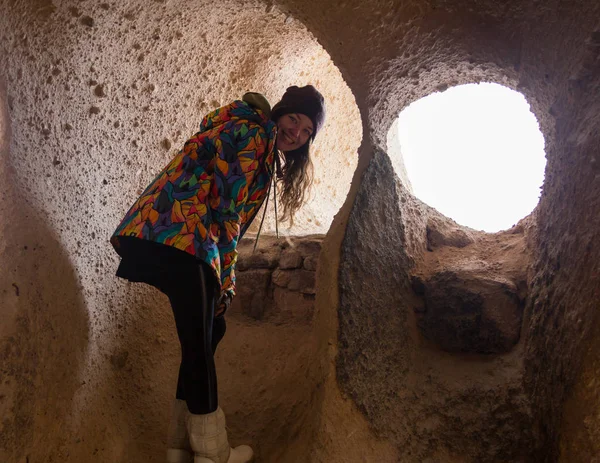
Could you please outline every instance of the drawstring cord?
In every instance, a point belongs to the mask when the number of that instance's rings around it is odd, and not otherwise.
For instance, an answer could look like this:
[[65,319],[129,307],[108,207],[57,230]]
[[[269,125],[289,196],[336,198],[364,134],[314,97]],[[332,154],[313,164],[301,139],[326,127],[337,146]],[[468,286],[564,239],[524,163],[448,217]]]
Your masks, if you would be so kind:
[[279,155],[276,150],[275,152],[276,175],[273,175],[267,192],[267,196],[265,202],[265,206],[255,241],[253,249],[253,253],[256,251],[260,235],[266,214],[268,208],[268,204],[270,196],[271,186],[273,186],[274,196],[274,204],[275,220],[276,236],[279,240],[278,222],[277,203],[277,189],[276,176],[279,177],[282,173],[280,162]]
[[260,235],[264,221],[266,214],[268,204],[270,195],[271,186],[271,182],[270,182],[265,202],[265,206],[261,220],[253,249],[253,253],[255,252],[257,247]]
[[278,222],[277,203],[277,183],[275,179],[273,179],[274,197],[274,206],[275,220],[276,236],[279,240]]
[[275,218],[276,236],[279,240],[278,222],[277,201],[277,179],[283,178],[283,171],[281,165],[281,161],[280,157],[279,152],[276,148],[275,153],[275,164],[276,172],[273,177],[274,195],[274,206]]

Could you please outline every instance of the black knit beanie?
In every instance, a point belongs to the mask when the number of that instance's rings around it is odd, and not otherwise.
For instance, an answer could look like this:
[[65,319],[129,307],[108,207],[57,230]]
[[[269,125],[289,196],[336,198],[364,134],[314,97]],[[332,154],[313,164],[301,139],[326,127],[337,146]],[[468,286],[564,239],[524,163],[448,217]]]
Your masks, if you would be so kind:
[[324,98],[316,88],[311,85],[302,87],[292,86],[288,88],[279,102],[272,108],[271,119],[276,122],[282,115],[290,113],[300,113],[305,115],[310,118],[313,123],[313,132],[311,138],[313,141],[317,133],[323,125],[325,120],[325,111]]

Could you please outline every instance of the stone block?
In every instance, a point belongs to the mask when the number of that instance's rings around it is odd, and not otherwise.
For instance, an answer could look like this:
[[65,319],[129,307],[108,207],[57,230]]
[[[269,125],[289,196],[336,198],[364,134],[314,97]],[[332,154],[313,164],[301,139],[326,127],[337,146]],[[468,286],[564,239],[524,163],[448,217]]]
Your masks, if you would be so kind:
[[291,279],[292,272],[280,269],[276,269],[272,275],[272,282],[276,285],[280,287],[286,288],[288,285]]
[[303,257],[314,256],[318,256],[321,250],[323,239],[320,237],[306,237],[298,240],[295,244],[295,248]]
[[299,269],[290,272],[290,279],[287,288],[293,291],[297,291],[304,294],[315,294],[315,272]]
[[250,269],[273,269],[278,266],[279,256],[279,250],[270,248],[265,250],[260,249],[253,253],[251,252],[240,253],[238,260],[236,264],[236,269],[241,272]]
[[281,253],[281,257],[279,263],[279,268],[284,269],[296,269],[302,267],[303,259],[302,255],[296,250],[292,248],[288,248]]
[[319,255],[309,255],[304,258],[303,267],[306,270],[312,271],[316,271],[319,257],[317,256]]

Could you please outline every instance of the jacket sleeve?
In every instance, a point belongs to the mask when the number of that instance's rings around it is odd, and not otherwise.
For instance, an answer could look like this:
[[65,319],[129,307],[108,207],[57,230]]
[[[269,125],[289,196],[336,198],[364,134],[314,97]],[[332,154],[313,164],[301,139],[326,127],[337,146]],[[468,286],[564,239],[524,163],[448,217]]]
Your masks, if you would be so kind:
[[216,153],[214,171],[214,181],[211,189],[210,200],[211,212],[213,216],[213,226],[219,227],[215,234],[219,236],[218,246],[221,265],[221,273],[222,295],[228,293],[231,298],[235,295],[235,267],[238,253],[236,248],[240,233],[241,227],[240,215],[248,198],[248,192],[260,163],[265,155],[267,143],[267,136],[265,131],[258,123],[245,120],[236,120],[228,124],[213,141]]

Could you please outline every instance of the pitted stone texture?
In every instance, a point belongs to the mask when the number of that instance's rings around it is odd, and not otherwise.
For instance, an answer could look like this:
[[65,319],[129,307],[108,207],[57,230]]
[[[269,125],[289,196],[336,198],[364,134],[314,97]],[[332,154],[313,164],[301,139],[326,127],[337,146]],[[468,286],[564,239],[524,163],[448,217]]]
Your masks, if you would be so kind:
[[[396,444],[401,461],[534,461],[535,451],[530,407],[522,386],[521,347],[501,356],[450,354],[419,338],[414,308],[422,307],[422,300],[411,288],[411,273],[426,263],[433,268],[425,257],[446,262],[442,255],[425,250],[427,217],[437,213],[408,195],[394,174],[390,160],[382,153],[376,153],[365,173],[350,216],[342,249],[340,279],[338,379],[342,388],[355,402],[379,434],[388,437]],[[469,273],[492,280],[488,271],[501,261],[502,246],[512,246],[519,252],[517,244],[492,237],[478,252],[489,255],[494,264],[484,265],[474,261],[456,265],[464,270],[454,269],[454,274],[463,277]],[[521,262],[498,267],[506,271],[505,281],[513,277],[513,267],[521,267]],[[464,248],[442,247],[440,253],[471,251],[474,245]],[[512,334],[515,330],[515,317],[497,320],[499,324],[508,323]],[[418,288],[420,293],[429,293],[426,282]],[[512,238],[523,246],[523,236]],[[407,237],[419,243],[409,245]],[[436,288],[433,292],[434,300],[439,296]],[[436,329],[433,320],[427,328]]]
[[[48,460],[65,453],[65,430],[73,425],[73,398],[87,387],[77,374],[83,369],[90,342],[90,317],[81,293],[81,283],[71,261],[46,217],[29,204],[26,188],[13,182],[15,171],[10,162],[11,123],[5,83],[0,75],[0,176],[3,180],[0,190],[0,320],[0,447],[0,462],[26,461],[26,455],[37,454],[40,460]],[[34,444],[43,442],[41,449]]]
[[418,318],[418,325],[423,335],[445,350],[452,352],[479,353],[484,354],[509,352],[519,340],[521,327],[523,304],[519,299],[517,286],[511,281],[499,275],[486,275],[466,269],[455,269],[437,272],[424,282],[424,312]]

